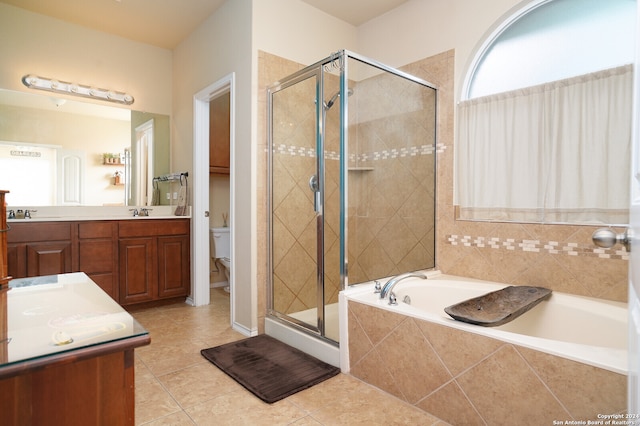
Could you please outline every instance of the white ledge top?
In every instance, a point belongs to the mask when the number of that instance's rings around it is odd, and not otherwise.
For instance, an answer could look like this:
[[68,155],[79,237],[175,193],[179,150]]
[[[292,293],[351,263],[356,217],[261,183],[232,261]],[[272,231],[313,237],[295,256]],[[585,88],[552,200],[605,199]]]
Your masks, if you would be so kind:
[[[7,206],[7,213],[11,210],[17,213],[18,210],[29,211],[31,215],[31,219],[10,219],[7,221],[11,223],[24,222],[65,221],[117,220],[137,220],[160,219],[173,219],[190,218],[191,208],[187,209],[187,215],[183,216],[176,216],[175,213],[176,206],[94,206],[67,206],[63,207],[53,206]],[[140,211],[143,207],[149,209],[149,216],[133,216],[133,209]]]

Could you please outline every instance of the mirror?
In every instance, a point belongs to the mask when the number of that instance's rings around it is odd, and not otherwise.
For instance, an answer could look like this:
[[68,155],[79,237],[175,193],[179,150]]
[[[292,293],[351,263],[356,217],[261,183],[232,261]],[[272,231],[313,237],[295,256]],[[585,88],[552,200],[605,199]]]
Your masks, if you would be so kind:
[[[92,206],[151,205],[152,177],[169,173],[170,132],[168,116],[73,100],[38,94],[0,90],[0,187],[11,192],[6,201],[12,206],[64,206],[79,205]],[[170,200],[159,196],[158,205],[168,205]],[[168,185],[165,181],[157,185]]]

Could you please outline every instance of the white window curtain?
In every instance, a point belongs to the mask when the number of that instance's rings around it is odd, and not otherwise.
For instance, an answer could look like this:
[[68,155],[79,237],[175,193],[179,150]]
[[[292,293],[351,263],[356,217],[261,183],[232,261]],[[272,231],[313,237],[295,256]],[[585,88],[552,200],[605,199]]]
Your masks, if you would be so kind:
[[616,68],[527,88],[460,102],[458,112],[458,136],[456,150],[456,201],[461,219],[518,221],[524,222],[595,223],[623,224],[628,222],[632,116],[632,65]]

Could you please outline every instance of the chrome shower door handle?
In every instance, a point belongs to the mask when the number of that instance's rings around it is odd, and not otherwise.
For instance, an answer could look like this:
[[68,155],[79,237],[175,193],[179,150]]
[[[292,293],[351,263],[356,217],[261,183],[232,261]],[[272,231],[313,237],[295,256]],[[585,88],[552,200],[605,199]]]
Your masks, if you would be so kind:
[[309,186],[312,192],[317,192],[319,191],[319,186],[318,179],[317,175],[312,175],[309,180]]
[[314,212],[318,212],[320,200],[319,201],[320,194],[319,189],[319,185],[318,176],[314,174],[310,178],[308,183],[310,188],[313,193],[314,191]]

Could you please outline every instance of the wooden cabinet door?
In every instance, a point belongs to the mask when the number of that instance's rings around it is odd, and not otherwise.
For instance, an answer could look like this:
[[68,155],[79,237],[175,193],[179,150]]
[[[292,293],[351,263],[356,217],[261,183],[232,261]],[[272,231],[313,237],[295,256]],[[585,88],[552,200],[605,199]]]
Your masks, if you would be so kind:
[[19,278],[46,275],[62,274],[74,271],[73,256],[76,248],[73,243],[71,224],[69,222],[33,223],[29,221],[19,223],[13,222],[7,236],[8,247],[7,258],[9,274],[14,278]]
[[71,262],[72,258],[72,246],[70,241],[68,242],[54,242],[30,243],[26,244],[27,272],[27,276],[31,277],[35,276],[52,275],[68,273],[73,271]]
[[139,238],[123,239],[119,240],[119,267],[120,271],[119,294],[119,302],[123,305],[151,301],[155,299],[157,294],[157,266],[156,239],[151,237],[143,237]]
[[158,237],[158,298],[168,298],[188,295],[190,288],[190,259],[189,236],[173,236],[169,237]]
[[17,244],[7,243],[7,257],[8,275],[14,278],[22,278],[27,277],[26,260],[26,244]]
[[118,279],[117,268],[118,262],[117,253],[118,249],[117,238],[117,222],[83,222],[78,224],[78,269],[84,272],[110,296],[117,301],[118,299]]
[[210,145],[209,149],[210,161],[210,173],[214,173],[229,174],[230,168],[230,93],[226,93],[210,101]]

